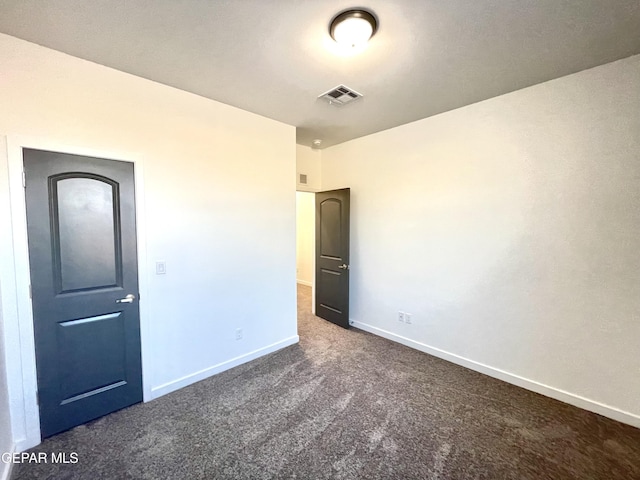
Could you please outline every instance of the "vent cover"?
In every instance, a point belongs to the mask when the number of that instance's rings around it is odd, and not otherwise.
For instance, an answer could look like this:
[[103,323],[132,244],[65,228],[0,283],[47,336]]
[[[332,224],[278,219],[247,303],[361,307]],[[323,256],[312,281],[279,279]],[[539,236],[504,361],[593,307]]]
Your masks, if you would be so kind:
[[343,85],[338,85],[338,86],[318,96],[318,98],[322,98],[328,100],[330,104],[334,105],[339,106],[349,103],[358,99],[362,97],[363,95],[350,88]]

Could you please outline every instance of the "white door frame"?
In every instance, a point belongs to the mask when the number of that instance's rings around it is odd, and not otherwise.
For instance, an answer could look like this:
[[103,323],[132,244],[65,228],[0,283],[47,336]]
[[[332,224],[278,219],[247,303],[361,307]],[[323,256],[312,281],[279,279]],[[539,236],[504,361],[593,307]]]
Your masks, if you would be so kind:
[[[139,288],[141,300],[139,304],[140,312],[141,342],[144,401],[152,400],[151,387],[149,325],[146,304],[148,283],[146,245],[146,230],[144,202],[143,160],[134,152],[88,148],[64,144],[50,139],[10,135],[6,137],[0,136],[0,231],[11,233],[0,235],[0,296],[0,318],[3,322],[3,337],[6,365],[12,435],[15,451],[19,452],[38,445],[41,441],[41,437],[37,399],[37,382],[32,305],[29,291],[30,275],[28,251],[25,191],[23,187],[23,147],[123,161],[134,163],[134,176],[136,199],[136,226]],[[2,168],[3,163],[7,165],[7,169]]]

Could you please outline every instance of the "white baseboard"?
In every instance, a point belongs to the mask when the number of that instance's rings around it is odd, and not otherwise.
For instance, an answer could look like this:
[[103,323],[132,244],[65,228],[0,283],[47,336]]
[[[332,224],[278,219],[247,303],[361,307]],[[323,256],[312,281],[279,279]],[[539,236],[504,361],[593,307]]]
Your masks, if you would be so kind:
[[305,280],[297,279],[297,283],[303,285],[311,287],[313,283]]
[[[5,463],[0,460],[0,480],[10,480],[13,467],[13,462]],[[17,451],[15,446],[8,452],[0,452],[0,456],[3,453],[8,453],[12,455]]]
[[151,389],[151,399],[155,399],[172,392],[234,367],[258,358],[299,342],[299,336],[295,335],[275,343],[210,367],[158,386]]
[[29,438],[23,438],[16,441],[14,451],[20,453],[35,447],[41,443],[41,439],[39,433],[37,437]]
[[640,416],[588,399],[584,397],[549,386],[457,355],[396,334],[362,322],[350,320],[350,324],[355,327],[445,360],[506,382],[563,402],[601,415],[635,427],[640,428]]

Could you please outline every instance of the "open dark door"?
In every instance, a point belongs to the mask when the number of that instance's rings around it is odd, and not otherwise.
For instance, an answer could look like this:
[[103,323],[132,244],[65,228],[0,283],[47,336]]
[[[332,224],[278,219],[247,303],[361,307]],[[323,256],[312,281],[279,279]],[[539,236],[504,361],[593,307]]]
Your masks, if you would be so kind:
[[143,400],[140,342],[133,164],[124,162],[43,151],[24,149],[28,235],[41,432],[44,438]]
[[349,328],[349,261],[350,188],[316,193],[316,315],[345,328]]

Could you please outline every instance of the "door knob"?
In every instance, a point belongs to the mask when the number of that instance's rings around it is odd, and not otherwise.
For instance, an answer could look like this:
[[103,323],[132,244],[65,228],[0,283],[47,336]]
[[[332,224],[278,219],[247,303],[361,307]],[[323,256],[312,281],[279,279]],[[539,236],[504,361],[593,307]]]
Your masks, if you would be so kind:
[[345,264],[343,264],[337,267],[340,269],[345,269],[345,270],[349,268],[349,266]]
[[135,299],[135,295],[131,294],[128,294],[125,298],[119,299],[116,300],[116,303],[133,303],[134,299]]

